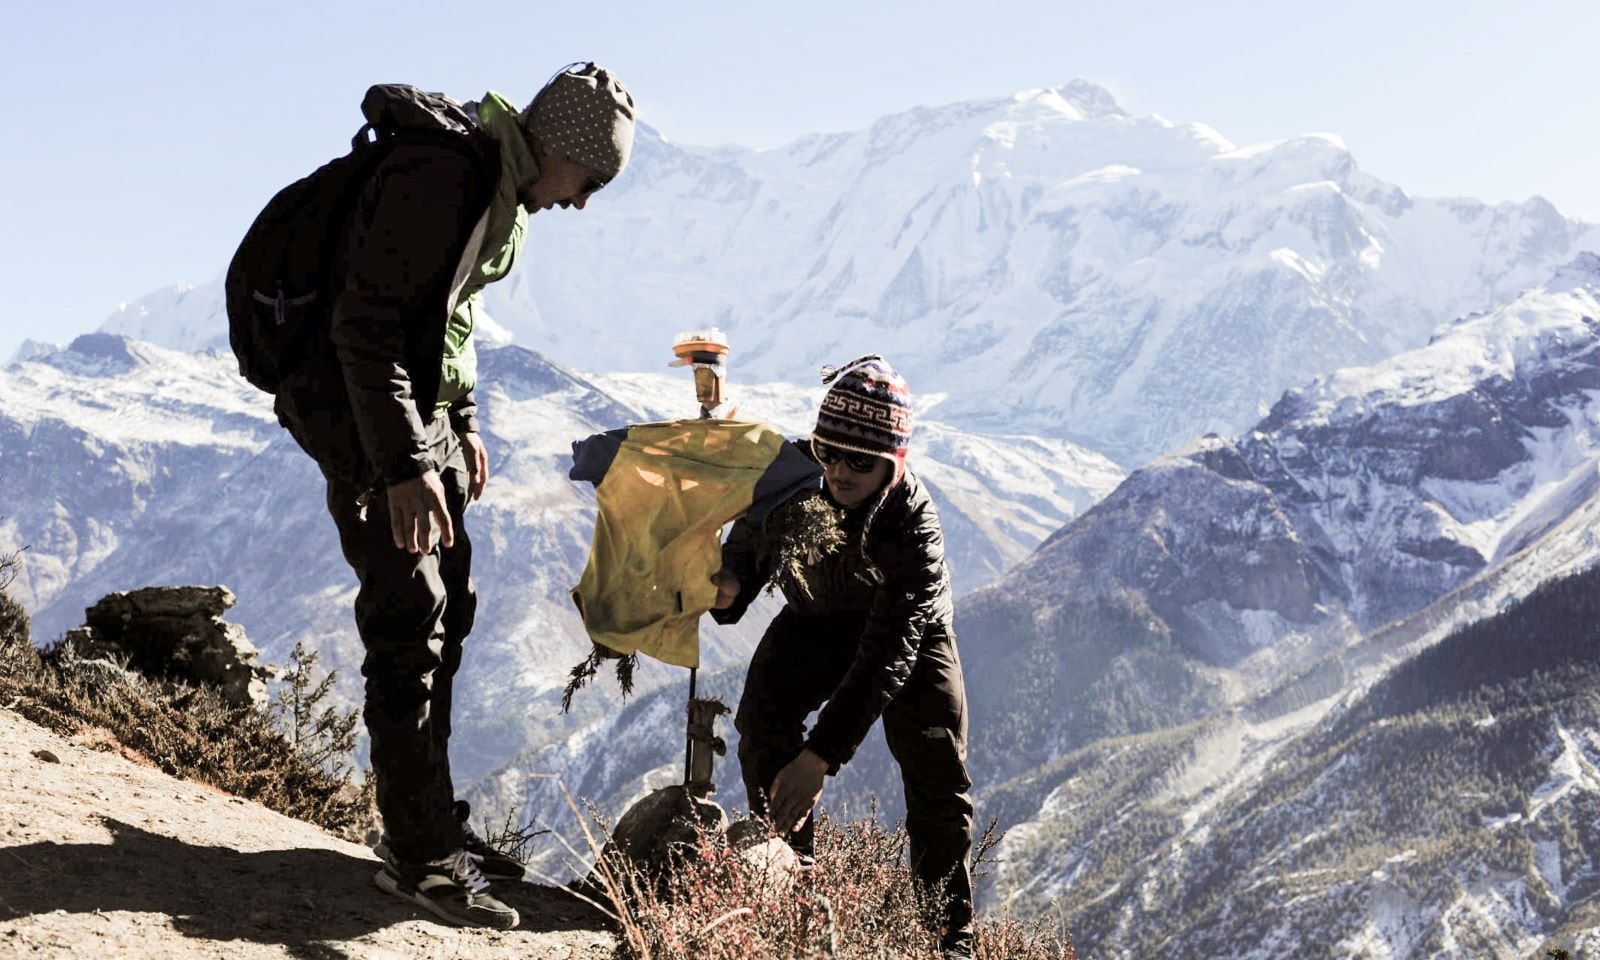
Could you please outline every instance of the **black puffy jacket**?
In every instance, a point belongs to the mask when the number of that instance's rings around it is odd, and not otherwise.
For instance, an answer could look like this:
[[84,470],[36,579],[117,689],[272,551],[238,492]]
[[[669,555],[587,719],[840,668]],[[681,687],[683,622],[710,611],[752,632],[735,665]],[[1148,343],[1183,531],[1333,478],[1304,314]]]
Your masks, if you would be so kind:
[[[389,485],[416,478],[431,468],[424,431],[438,397],[447,324],[455,304],[454,295],[477,253],[472,236],[490,202],[500,169],[499,155],[487,134],[427,129],[415,120],[404,128],[414,138],[427,131],[429,140],[404,140],[390,150],[357,196],[333,275],[338,278],[328,339],[280,387],[275,408],[279,420],[328,475],[363,486],[376,480]],[[372,124],[382,126],[384,110],[405,104],[387,86],[371,88],[362,106]],[[448,411],[457,433],[476,430],[474,399],[470,391]]]
[[[864,623],[849,670],[822,710],[806,745],[836,768],[850,759],[873,725],[910,676],[924,643],[951,635],[953,616],[952,589],[944,558],[942,530],[934,503],[916,477],[909,472],[888,492],[874,516],[866,506],[847,512],[843,524],[849,542],[806,571],[805,588],[779,579],[789,612],[797,617],[838,619],[839,614],[859,613]],[[723,564],[740,578],[741,592],[731,608],[711,612],[718,623],[735,623],[772,575],[780,546],[775,531],[743,519],[736,521],[723,548]]]

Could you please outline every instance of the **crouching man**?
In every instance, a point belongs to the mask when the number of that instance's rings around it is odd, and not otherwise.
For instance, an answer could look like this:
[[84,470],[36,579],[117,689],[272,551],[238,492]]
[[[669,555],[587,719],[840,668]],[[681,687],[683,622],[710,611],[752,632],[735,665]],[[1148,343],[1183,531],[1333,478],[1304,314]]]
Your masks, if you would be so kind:
[[[952,629],[953,605],[938,516],[926,490],[905,467],[912,428],[911,396],[905,381],[882,359],[873,355],[823,374],[830,387],[822,402],[809,446],[824,470],[822,496],[839,511],[845,542],[815,563],[776,579],[787,603],[766,631],[753,657],[734,722],[741,737],[738,754],[752,814],[769,816],[804,859],[813,853],[813,812],[828,776],[847,764],[879,716],[903,780],[912,869],[945,908],[942,947],[947,958],[971,957],[973,905],[968,857],[972,842],[973,813],[966,759],[967,719],[962,672]],[[735,623],[777,568],[785,551],[781,532],[740,519],[725,542],[714,620]],[[804,719],[820,706],[822,710],[808,736]]]

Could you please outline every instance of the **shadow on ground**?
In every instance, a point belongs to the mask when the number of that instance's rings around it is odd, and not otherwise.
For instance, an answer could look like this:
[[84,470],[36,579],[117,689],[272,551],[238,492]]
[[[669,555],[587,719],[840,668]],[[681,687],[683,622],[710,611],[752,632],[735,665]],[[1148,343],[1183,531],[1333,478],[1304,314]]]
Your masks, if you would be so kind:
[[[276,944],[303,960],[340,960],[349,956],[339,945],[402,922],[429,915],[377,890],[372,880],[378,861],[330,850],[310,848],[244,853],[226,847],[196,846],[107,818],[103,821],[114,837],[111,844],[37,843],[0,849],[0,922],[54,912],[132,911],[165,914],[182,934],[199,939]],[[494,889],[522,915],[518,932],[611,931],[608,920],[596,910],[561,889],[503,882]]]

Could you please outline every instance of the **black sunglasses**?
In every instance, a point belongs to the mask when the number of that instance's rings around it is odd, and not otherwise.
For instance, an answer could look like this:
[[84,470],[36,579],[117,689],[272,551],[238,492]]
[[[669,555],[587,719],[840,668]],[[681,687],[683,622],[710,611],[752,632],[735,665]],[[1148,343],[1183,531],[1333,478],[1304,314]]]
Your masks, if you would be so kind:
[[818,461],[825,466],[831,466],[843,461],[850,470],[859,474],[870,474],[882,459],[874,455],[847,451],[814,438],[811,441],[811,448]]

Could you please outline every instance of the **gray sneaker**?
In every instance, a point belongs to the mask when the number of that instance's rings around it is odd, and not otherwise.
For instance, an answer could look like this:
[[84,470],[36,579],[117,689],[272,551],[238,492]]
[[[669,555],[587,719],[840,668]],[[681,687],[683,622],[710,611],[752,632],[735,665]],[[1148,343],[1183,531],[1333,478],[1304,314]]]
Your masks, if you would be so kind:
[[478,860],[478,865],[483,875],[492,880],[521,880],[525,873],[525,867],[520,861],[495,849],[474,831],[470,825],[470,807],[466,801],[456,800],[452,806],[452,815],[460,824],[463,848]]
[[[526,869],[522,863],[509,855],[496,850],[472,829],[469,822],[471,807],[464,801],[455,801],[452,807],[452,816],[460,825],[462,847],[476,859],[480,872],[490,881],[519,881],[524,877]],[[386,863],[398,865],[399,862],[393,852],[388,835],[384,833],[372,848],[373,852]]]
[[494,897],[473,856],[462,848],[442,859],[419,864],[404,864],[386,861],[373,879],[380,889],[421,906],[446,922],[461,926],[487,927],[500,930],[514,929],[519,921],[517,911]]

